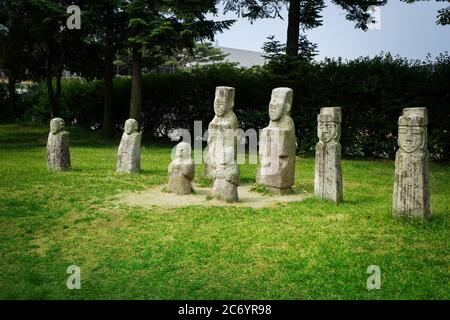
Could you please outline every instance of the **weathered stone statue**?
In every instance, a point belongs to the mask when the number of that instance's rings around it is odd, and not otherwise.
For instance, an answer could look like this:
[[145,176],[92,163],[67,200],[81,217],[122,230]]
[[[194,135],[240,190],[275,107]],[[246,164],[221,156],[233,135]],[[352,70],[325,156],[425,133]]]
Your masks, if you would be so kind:
[[399,118],[398,145],[400,147],[396,154],[395,165],[395,177],[393,199],[393,211],[396,216],[418,217],[428,217],[431,215],[430,208],[430,193],[427,142],[427,129],[428,117],[426,108],[404,108],[403,115]]
[[292,193],[292,188],[295,178],[295,165],[296,143],[295,128],[293,120],[290,116],[293,94],[293,90],[289,88],[277,88],[273,90],[269,107],[269,113],[270,121],[269,126],[263,129],[260,137],[259,152],[260,162],[256,179],[257,184],[266,187],[271,191],[276,193],[285,194]]
[[134,172],[140,172],[140,158],[141,138],[141,134],[139,131],[139,127],[138,122],[134,119],[128,119],[125,123],[125,127],[118,150],[117,165],[117,172],[129,173]]
[[213,176],[214,182],[212,190],[212,196],[217,199],[222,200],[229,202],[235,202],[239,201],[238,192],[238,187],[240,180],[240,171],[239,166],[236,162],[235,158],[235,154],[236,150],[231,146],[230,146],[223,149],[221,154],[217,156],[216,168]]
[[47,168],[60,171],[69,169],[71,165],[69,146],[69,132],[64,131],[65,123],[62,118],[53,118],[50,122],[50,131],[49,135],[46,149],[47,157]]
[[169,177],[168,186],[167,188],[169,192],[178,194],[179,195],[184,195],[192,193],[193,190],[191,182],[194,178],[195,174],[195,167],[193,159],[191,157],[191,148],[190,143],[182,142],[177,145],[175,154],[175,158],[169,165],[168,169]]
[[314,187],[315,195],[320,198],[330,200],[338,203],[343,200],[343,189],[341,165],[341,145],[339,141],[341,132],[341,109],[338,107],[321,108],[320,113],[317,118],[318,124],[317,128],[319,140],[316,146],[315,163],[315,174]]
[[231,87],[216,87],[214,106],[215,116],[208,127],[208,150],[206,154],[203,175],[204,178],[213,179],[217,165],[217,155],[222,153],[224,149],[232,147],[235,154],[236,150],[236,142],[238,123],[237,118],[233,110],[234,105],[235,89]]

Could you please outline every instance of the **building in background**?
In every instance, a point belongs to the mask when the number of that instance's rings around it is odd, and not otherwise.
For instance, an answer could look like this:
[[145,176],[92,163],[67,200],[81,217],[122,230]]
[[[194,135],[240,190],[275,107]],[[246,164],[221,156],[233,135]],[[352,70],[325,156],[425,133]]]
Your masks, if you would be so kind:
[[224,57],[226,62],[237,63],[239,67],[250,67],[259,65],[260,67],[266,63],[266,59],[263,57],[263,53],[258,52],[239,49],[233,48],[221,47],[217,47],[222,50],[222,52],[228,56]]

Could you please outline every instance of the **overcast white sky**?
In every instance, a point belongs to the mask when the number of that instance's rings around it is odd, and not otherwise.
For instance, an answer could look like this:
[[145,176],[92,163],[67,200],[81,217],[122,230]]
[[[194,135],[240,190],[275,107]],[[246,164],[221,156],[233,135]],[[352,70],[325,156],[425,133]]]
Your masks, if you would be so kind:
[[[441,26],[436,25],[437,10],[449,5],[445,2],[425,1],[413,4],[406,4],[397,0],[390,0],[387,5],[381,8],[381,29],[364,32],[360,30],[356,30],[353,23],[345,19],[345,13],[336,6],[326,0],[327,8],[322,12],[324,22],[323,26],[307,32],[308,38],[319,44],[319,60],[325,57],[333,57],[354,58],[360,56],[373,56],[383,51],[415,59],[424,59],[429,52],[433,58],[443,51],[450,51],[450,26]],[[287,26],[287,10],[284,15],[285,19],[270,19],[260,20],[250,24],[246,19],[239,19],[234,14],[220,15],[214,20],[235,19],[239,20],[231,28],[222,34],[218,34],[216,38],[221,46],[262,52],[261,48],[268,35],[275,35],[277,40],[285,42]]]

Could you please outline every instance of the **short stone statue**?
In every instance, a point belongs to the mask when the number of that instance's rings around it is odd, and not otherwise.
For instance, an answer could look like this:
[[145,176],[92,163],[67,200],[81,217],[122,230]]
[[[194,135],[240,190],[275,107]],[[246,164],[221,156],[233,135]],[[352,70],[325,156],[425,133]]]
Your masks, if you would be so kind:
[[117,163],[117,172],[123,173],[140,172],[140,160],[141,138],[141,134],[139,131],[139,127],[138,122],[134,119],[126,119],[124,130],[118,150]]
[[430,196],[429,169],[427,145],[427,129],[428,117],[426,108],[404,108],[403,115],[399,117],[398,142],[399,148],[396,154],[395,165],[395,174],[393,198],[393,212],[395,216],[416,217],[422,217],[427,218],[431,215],[430,208]]
[[296,138],[294,122],[290,116],[293,96],[293,90],[289,88],[277,88],[273,90],[269,107],[269,113],[270,121],[269,126],[263,129],[260,136],[259,153],[260,162],[256,179],[256,183],[267,188],[274,193],[283,194],[287,194],[292,193],[292,186],[294,185],[295,175]]
[[48,138],[46,150],[47,158],[47,168],[60,171],[66,170],[71,167],[71,163],[69,145],[69,132],[64,131],[65,123],[62,118],[53,118],[50,122],[50,132]]
[[235,89],[231,87],[216,87],[214,106],[215,116],[208,127],[208,150],[206,154],[203,173],[203,177],[209,179],[213,179],[217,165],[217,154],[221,154],[224,148],[232,147],[235,153],[236,147],[236,137],[238,125],[237,117],[233,111],[235,94]]
[[221,155],[218,155],[213,178],[214,180],[212,191],[212,196],[219,200],[223,200],[227,202],[235,202],[239,201],[238,192],[238,187],[240,180],[240,171],[239,166],[236,162],[235,157],[235,149],[231,146],[223,149]]
[[318,124],[317,132],[318,132],[319,141],[316,145],[315,162],[315,171],[314,190],[317,197],[338,203],[343,200],[343,189],[341,163],[341,145],[339,141],[341,132],[341,109],[337,107],[320,108],[320,113],[317,118]]
[[192,193],[193,189],[191,183],[194,178],[195,174],[195,167],[193,159],[191,157],[191,144],[184,142],[180,142],[176,147],[175,154],[175,158],[169,165],[168,169],[169,179],[167,188],[168,192],[175,193],[179,195],[184,195]]

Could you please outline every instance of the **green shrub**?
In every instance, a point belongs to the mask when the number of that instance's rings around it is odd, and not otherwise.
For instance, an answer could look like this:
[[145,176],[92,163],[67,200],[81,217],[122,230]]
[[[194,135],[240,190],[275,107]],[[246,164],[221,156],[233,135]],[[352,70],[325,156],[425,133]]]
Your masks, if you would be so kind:
[[[343,109],[342,138],[343,154],[350,155],[393,158],[397,147],[397,120],[404,107],[426,106],[429,110],[429,148],[432,158],[450,160],[450,141],[448,132],[450,125],[450,57],[445,53],[434,61],[412,61],[387,54],[383,54],[373,58],[360,58],[349,61],[330,59],[317,63],[298,62],[293,65],[269,65],[265,67],[239,68],[226,64],[219,64],[195,68],[171,74],[165,73],[151,73],[143,76],[143,86],[142,124],[145,134],[156,136],[166,134],[170,129],[183,128],[193,131],[194,121],[202,121],[204,131],[214,115],[213,106],[215,87],[223,85],[236,87],[235,111],[242,129],[261,129],[269,123],[267,111],[272,89],[281,86],[288,86],[294,89],[292,114],[296,127],[300,154],[312,153],[317,140],[316,133],[316,116],[322,106],[339,106]],[[104,81],[64,80],[62,84],[62,116],[69,122],[75,122],[81,126],[98,128],[102,124]],[[117,77],[114,82],[114,115],[118,129],[128,117],[130,96],[130,77]],[[48,117],[49,109],[45,87],[37,85],[23,114],[33,114],[35,119]]]

